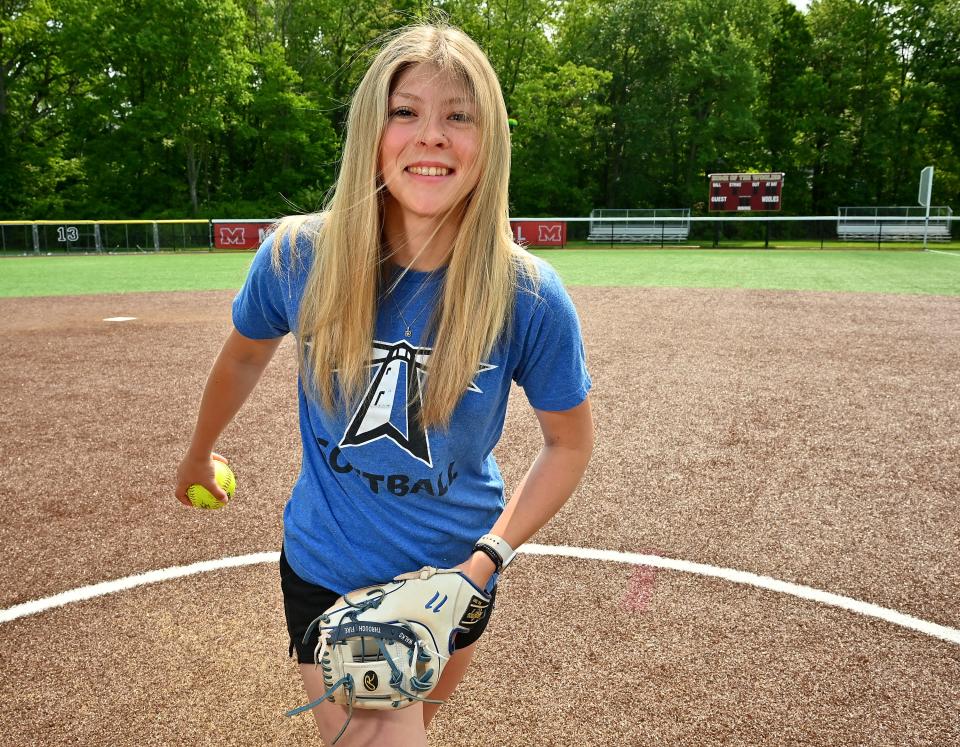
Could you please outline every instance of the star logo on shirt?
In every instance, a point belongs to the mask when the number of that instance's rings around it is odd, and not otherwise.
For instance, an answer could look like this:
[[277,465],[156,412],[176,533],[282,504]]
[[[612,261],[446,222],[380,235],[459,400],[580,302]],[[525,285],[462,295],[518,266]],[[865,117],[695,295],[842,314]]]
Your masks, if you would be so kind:
[[[356,447],[384,438],[389,439],[406,452],[429,467],[433,467],[428,433],[420,423],[420,406],[424,383],[427,375],[427,364],[433,348],[412,345],[405,338],[392,343],[374,341],[371,364],[375,372],[357,410],[353,415],[340,443],[340,447]],[[476,375],[497,367],[486,363],[481,363]],[[483,393],[474,381],[466,391]]]

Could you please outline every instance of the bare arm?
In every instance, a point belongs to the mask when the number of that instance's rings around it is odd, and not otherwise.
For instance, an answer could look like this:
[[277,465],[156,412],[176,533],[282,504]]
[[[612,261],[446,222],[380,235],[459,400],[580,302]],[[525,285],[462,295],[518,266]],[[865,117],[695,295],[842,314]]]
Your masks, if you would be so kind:
[[247,338],[234,329],[227,338],[209,374],[200,405],[197,421],[190,446],[178,469],[175,495],[182,504],[191,505],[185,491],[192,484],[201,484],[222,501],[226,500],[226,493],[215,483],[212,459],[225,460],[212,452],[217,439],[239,410],[254,388],[283,338],[279,337],[263,340]]
[[[574,492],[585,470],[593,449],[593,425],[589,398],[579,405],[567,411],[555,412],[535,410],[544,439],[544,446],[490,532],[504,539],[515,549],[529,539],[555,515]],[[483,553],[477,551],[462,567],[474,582],[483,586],[495,570],[492,561]]]

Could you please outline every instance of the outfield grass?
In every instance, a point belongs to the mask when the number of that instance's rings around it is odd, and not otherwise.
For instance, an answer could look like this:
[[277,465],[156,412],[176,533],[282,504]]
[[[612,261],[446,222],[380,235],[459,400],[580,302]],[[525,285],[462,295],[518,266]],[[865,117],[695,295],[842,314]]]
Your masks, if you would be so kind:
[[[893,293],[960,296],[960,252],[931,252],[756,250],[565,249],[536,251],[556,268],[568,285],[727,288]],[[252,253],[223,253],[9,258],[0,260],[0,297],[53,296],[158,291],[238,289],[252,260]]]
[[227,253],[205,253],[176,253],[99,256],[51,257],[19,257],[0,260],[0,297],[81,295],[154,291],[238,289],[242,283],[253,257],[251,252]]
[[[841,241],[833,238],[825,240],[822,247],[817,240],[803,239],[771,239],[768,247],[762,240],[727,239],[721,240],[719,247],[713,247],[712,242],[691,240],[680,245],[668,243],[662,248],[658,242],[642,244],[622,244],[599,241],[576,240],[567,242],[566,248],[573,249],[613,248],[660,249],[682,248],[687,249],[762,249],[835,251],[840,250],[861,251],[922,251],[922,241],[883,242],[879,250],[876,242],[853,241]],[[960,241],[930,242],[929,248],[940,250],[960,250]]]
[[773,289],[944,295],[960,295],[960,252],[814,251],[786,250],[645,250],[593,249],[589,250],[539,250],[535,252],[555,266],[567,284],[574,285]]

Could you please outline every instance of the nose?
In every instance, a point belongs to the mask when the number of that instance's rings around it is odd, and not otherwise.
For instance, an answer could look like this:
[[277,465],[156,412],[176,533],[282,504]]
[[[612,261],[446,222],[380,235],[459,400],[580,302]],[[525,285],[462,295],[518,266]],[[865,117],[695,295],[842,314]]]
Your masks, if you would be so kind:
[[424,118],[423,126],[418,134],[418,141],[421,146],[443,148],[449,145],[449,140],[445,132],[443,117],[432,115]]

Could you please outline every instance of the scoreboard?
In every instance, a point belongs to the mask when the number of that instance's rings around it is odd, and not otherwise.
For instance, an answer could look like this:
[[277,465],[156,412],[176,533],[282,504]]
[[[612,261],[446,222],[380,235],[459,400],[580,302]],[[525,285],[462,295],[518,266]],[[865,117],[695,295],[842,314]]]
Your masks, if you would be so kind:
[[766,212],[779,211],[781,207],[781,194],[784,174],[780,172],[772,173],[720,173],[708,175],[710,187],[708,204],[710,212]]

